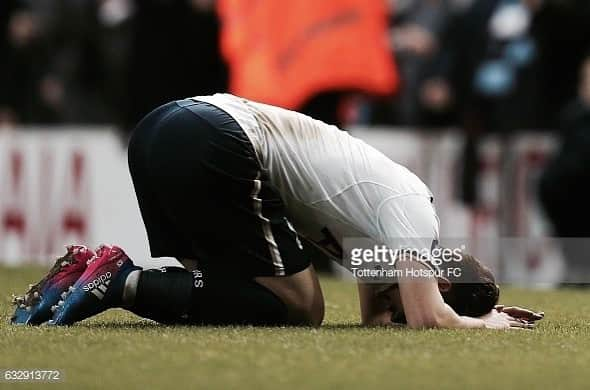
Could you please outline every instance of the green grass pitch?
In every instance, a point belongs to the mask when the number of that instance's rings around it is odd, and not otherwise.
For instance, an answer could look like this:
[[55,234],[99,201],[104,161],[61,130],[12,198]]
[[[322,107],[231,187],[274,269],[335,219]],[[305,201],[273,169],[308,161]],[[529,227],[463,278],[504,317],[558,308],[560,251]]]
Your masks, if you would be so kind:
[[590,389],[590,292],[576,290],[532,291],[506,288],[501,297],[503,303],[529,306],[546,312],[546,318],[535,331],[485,331],[429,330],[425,331],[379,328],[360,328],[355,284],[326,278],[322,281],[326,303],[326,319],[323,328],[181,327],[161,326],[118,310],[113,310],[75,326],[66,328],[32,327],[15,327],[7,324],[11,313],[10,292],[22,293],[28,283],[38,280],[43,271],[37,268],[0,268],[0,369],[61,369],[64,376],[63,382],[50,385],[33,383],[9,384],[0,382],[0,388],[37,389],[41,387],[83,389],[267,389],[412,389],[434,388],[439,389]]

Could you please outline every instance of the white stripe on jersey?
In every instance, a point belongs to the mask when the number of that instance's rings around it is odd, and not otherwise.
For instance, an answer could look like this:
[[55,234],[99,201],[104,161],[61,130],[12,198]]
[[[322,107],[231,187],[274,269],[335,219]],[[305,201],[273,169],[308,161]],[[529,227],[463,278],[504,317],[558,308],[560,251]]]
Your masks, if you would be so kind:
[[260,178],[260,172],[257,172],[257,175],[254,181],[254,187],[251,196],[253,200],[254,209],[257,216],[261,219],[263,232],[266,240],[267,241],[275,269],[275,276],[285,276],[285,268],[276,242],[273,235],[270,220],[264,217],[262,213],[262,200],[258,198],[262,185]]

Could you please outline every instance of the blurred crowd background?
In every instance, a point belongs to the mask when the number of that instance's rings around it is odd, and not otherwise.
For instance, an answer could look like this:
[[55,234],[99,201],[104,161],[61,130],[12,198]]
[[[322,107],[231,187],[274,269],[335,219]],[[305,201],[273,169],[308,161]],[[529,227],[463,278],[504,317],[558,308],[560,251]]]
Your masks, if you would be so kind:
[[[464,133],[462,200],[468,206],[476,201],[475,185],[476,149],[480,139],[490,133],[505,137],[524,129],[552,133],[562,141],[560,151],[544,172],[539,189],[539,197],[559,237],[590,237],[590,206],[571,201],[573,194],[584,200],[587,194],[586,183],[590,178],[590,0],[385,0],[388,12],[388,29],[383,38],[397,67],[398,85],[393,93],[383,96],[371,96],[361,91],[336,88],[319,91],[296,109],[343,127],[354,125],[381,125],[433,132],[453,127]],[[222,54],[220,32],[222,28],[218,4],[213,0],[0,0],[0,128],[34,124],[115,124],[125,137],[142,116],[159,105],[174,99],[230,90],[229,67]],[[341,56],[356,56],[353,52],[344,52]]]
[[[469,132],[507,132],[521,128],[559,129],[563,111],[569,103],[590,105],[590,2],[583,0],[389,0],[390,18],[389,38],[392,55],[398,64],[401,84],[395,94],[377,99],[340,91],[325,91],[301,108],[338,124],[358,123],[419,126],[429,128],[457,125]],[[139,118],[157,105],[176,98],[228,90],[227,68],[219,50],[220,25],[213,0],[3,0],[0,5],[0,122],[20,124],[41,123],[117,123],[127,132]],[[571,107],[568,117],[576,116],[581,107]]]
[[0,122],[24,124],[35,123],[117,123],[127,131],[142,116],[161,103],[179,97],[226,90],[226,71],[218,50],[218,24],[212,1],[105,0],[1,0],[0,7]]

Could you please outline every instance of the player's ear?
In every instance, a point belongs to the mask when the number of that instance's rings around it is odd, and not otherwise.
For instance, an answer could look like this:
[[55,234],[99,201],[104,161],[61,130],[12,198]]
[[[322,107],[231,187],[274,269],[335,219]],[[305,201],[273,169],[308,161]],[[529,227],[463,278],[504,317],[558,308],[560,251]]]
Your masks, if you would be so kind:
[[448,278],[443,277],[439,277],[437,279],[439,291],[442,293],[451,291],[451,283]]

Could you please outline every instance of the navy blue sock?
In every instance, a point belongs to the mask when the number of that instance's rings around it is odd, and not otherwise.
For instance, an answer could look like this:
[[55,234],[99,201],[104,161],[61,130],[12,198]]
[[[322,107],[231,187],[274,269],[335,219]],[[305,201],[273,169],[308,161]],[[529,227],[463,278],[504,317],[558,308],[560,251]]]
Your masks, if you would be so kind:
[[252,280],[232,279],[225,276],[216,278],[199,271],[190,272],[178,267],[168,267],[158,270],[146,270],[141,273],[135,298],[135,304],[129,309],[136,314],[165,324],[226,325],[288,325],[286,305],[270,291]]

